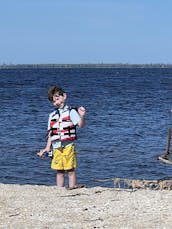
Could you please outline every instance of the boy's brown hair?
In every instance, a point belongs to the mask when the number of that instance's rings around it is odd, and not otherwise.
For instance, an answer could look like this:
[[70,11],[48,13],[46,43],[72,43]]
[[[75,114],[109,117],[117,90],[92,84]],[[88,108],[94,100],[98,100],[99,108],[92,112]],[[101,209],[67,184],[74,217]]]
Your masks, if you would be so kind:
[[53,97],[55,94],[62,95],[66,92],[60,87],[58,86],[53,86],[49,88],[48,93],[48,99],[52,102],[53,101]]

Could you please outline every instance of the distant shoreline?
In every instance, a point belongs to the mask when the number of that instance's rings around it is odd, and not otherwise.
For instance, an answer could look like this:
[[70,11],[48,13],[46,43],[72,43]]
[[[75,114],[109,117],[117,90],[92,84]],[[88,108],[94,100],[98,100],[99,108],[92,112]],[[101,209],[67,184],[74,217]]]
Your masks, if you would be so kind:
[[19,69],[32,68],[30,69],[37,68],[172,68],[172,64],[105,64],[101,63],[103,64],[8,64],[4,64],[0,65],[0,69]]

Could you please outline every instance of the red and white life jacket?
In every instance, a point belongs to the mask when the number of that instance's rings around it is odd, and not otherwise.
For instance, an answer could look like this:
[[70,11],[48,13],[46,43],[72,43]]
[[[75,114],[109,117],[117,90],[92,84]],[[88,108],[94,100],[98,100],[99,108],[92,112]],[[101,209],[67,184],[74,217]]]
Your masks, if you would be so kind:
[[62,112],[61,115],[58,109],[51,115],[50,114],[50,119],[49,123],[50,127],[49,132],[49,136],[51,137],[51,141],[59,140],[60,141],[72,141],[77,139],[76,132],[76,125],[74,125],[70,117],[70,111],[75,108],[73,108],[66,106]]

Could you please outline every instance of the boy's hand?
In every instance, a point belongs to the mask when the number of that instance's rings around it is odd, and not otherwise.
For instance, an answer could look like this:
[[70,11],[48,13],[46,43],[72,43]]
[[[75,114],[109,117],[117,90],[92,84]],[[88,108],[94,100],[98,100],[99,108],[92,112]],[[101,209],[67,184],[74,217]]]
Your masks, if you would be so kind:
[[46,149],[41,149],[37,155],[41,158],[44,158],[44,152],[46,152]]
[[81,117],[85,116],[86,110],[83,106],[82,106],[78,108],[78,112]]
[[78,108],[78,112],[80,116],[80,121],[78,122],[78,126],[82,128],[85,126],[85,117],[86,109],[85,108],[81,106],[81,107]]

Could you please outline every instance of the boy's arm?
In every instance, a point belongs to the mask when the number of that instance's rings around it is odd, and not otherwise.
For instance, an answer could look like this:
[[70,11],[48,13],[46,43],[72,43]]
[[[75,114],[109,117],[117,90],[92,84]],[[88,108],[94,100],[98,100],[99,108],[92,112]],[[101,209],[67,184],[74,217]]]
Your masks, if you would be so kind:
[[81,107],[78,108],[78,112],[80,116],[80,121],[78,122],[78,126],[82,128],[85,126],[85,117],[86,109],[85,108],[81,106]]
[[49,152],[51,148],[51,138],[52,137],[48,136],[47,144],[45,148],[45,151]]
[[51,139],[49,135],[46,146],[43,150],[42,148],[38,154],[40,158],[41,157],[42,159],[44,152],[49,152],[51,148]]

